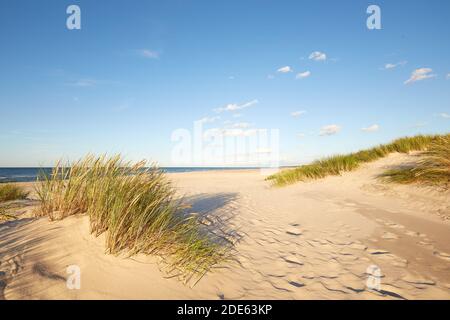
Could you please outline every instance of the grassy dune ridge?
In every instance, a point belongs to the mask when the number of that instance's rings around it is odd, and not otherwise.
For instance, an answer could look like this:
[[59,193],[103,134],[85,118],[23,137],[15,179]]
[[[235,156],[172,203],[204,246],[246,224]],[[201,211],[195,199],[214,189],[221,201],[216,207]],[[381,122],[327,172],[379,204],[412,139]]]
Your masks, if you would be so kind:
[[181,202],[175,199],[175,191],[161,170],[154,166],[147,168],[144,161],[136,163],[123,162],[120,156],[108,157],[104,156],[98,157],[88,156],[83,159],[68,165],[57,164],[50,176],[42,173],[35,190],[42,204],[36,212],[37,216],[47,216],[53,220],[58,220],[74,214],[87,213],[90,219],[91,232],[97,236],[105,232],[107,251],[112,254],[126,253],[133,255],[138,253],[155,254],[163,258],[166,271],[171,274],[175,273],[187,282],[192,278],[200,278],[214,265],[226,259],[229,247],[218,243],[205,232],[195,217],[185,214],[181,206]]
[[312,162],[311,164],[303,165],[293,169],[287,169],[266,178],[274,183],[274,185],[281,186],[292,184],[301,181],[323,178],[332,175],[339,175],[345,172],[356,170],[362,164],[376,160],[386,156],[391,153],[397,152],[402,153],[407,153],[411,151],[424,151],[432,144],[441,141],[441,139],[449,139],[450,134],[445,135],[420,135],[412,137],[406,137],[395,140],[387,144],[383,144],[373,148],[345,155],[337,155]]
[[450,184],[450,135],[446,135],[438,138],[430,144],[428,149],[423,153],[423,157],[419,160],[417,164],[413,166],[404,168],[386,171],[381,177],[390,182],[403,183],[421,183],[438,185],[448,187]]

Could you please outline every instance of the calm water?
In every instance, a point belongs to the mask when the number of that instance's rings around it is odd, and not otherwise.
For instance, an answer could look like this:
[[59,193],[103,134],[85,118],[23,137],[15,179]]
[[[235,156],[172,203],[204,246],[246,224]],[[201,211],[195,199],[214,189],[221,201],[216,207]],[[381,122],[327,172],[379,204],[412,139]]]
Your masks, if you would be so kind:
[[[35,181],[40,172],[43,171],[47,173],[51,172],[52,168],[0,168],[0,183],[9,182],[26,182]],[[161,168],[166,172],[170,173],[183,172],[203,171],[218,170],[227,170],[248,169],[252,169],[247,167],[183,167],[177,167],[175,168],[172,167],[168,168]]]

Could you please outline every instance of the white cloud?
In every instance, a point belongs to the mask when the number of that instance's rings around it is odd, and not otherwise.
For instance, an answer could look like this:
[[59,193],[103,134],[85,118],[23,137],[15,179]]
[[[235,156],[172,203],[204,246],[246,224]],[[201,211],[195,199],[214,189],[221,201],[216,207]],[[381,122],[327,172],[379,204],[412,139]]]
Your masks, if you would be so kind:
[[274,76],[271,74],[270,73],[267,77],[267,79],[272,80],[270,79],[274,79]]
[[450,79],[450,74],[449,72],[446,76],[446,79]]
[[384,68],[385,70],[392,69],[393,69],[399,66],[403,66],[408,62],[406,61],[400,61],[402,62],[394,63],[389,63],[385,64]]
[[311,74],[311,72],[309,71],[304,71],[306,72],[299,73],[296,75],[296,79],[301,79],[309,77]]
[[362,131],[367,132],[373,132],[378,131],[380,127],[379,126],[378,124],[374,124],[368,127],[362,128],[361,129]]
[[331,125],[323,126],[320,130],[320,135],[323,136],[333,135],[338,133],[339,131],[340,133],[341,128],[339,125],[333,124]]
[[201,122],[202,124],[206,123],[210,123],[215,122],[215,121],[220,119],[219,115],[214,117],[205,117],[201,119],[197,120],[197,122]]
[[309,56],[309,59],[317,61],[322,61],[326,60],[327,57],[325,53],[318,51],[314,51],[316,52],[312,52]]
[[411,74],[410,78],[403,83],[406,84],[407,84],[426,79],[435,77],[437,75],[431,73],[433,70],[430,68],[420,68],[415,70],[411,73]]
[[145,58],[152,59],[158,59],[160,55],[160,53],[156,51],[148,49],[139,49],[137,51],[139,55]]
[[291,113],[291,116],[294,117],[298,117],[306,113],[306,111],[305,110],[301,110],[299,111],[295,111]]
[[449,119],[450,119],[450,114],[446,113],[441,113],[439,114],[442,118]]
[[231,111],[231,112],[247,108],[258,103],[258,99],[257,101],[256,99],[249,102],[245,103],[241,105],[235,104],[227,104],[226,106],[219,108],[214,109],[214,111],[218,112]]
[[297,136],[298,138],[302,138],[306,136],[305,135],[304,133],[298,133]]
[[276,71],[278,72],[281,73],[288,73],[293,71],[290,66],[285,66],[280,68]]
[[267,129],[253,129],[233,128],[212,128],[207,131],[207,135],[216,135],[224,137],[245,137],[254,136],[258,134],[259,133],[267,132]]

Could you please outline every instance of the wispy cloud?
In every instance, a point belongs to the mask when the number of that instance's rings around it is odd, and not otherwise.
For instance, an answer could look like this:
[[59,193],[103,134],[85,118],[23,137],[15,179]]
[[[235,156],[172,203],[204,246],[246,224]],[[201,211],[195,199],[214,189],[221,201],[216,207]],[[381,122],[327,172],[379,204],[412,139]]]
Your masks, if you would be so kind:
[[378,131],[380,127],[379,126],[378,124],[373,124],[373,125],[363,128],[361,128],[362,131],[367,132],[373,132]]
[[297,136],[299,138],[304,138],[306,136],[305,133],[298,133]]
[[327,136],[336,134],[341,131],[341,126],[334,124],[330,125],[324,126],[320,129],[320,136]]
[[157,51],[148,49],[141,49],[137,50],[137,52],[140,56],[149,59],[159,59],[160,55],[161,54]]
[[393,69],[399,66],[403,66],[408,62],[406,61],[400,61],[402,62],[394,63],[389,63],[385,64],[384,69],[386,70]]
[[286,73],[293,72],[292,68],[289,66],[285,66],[280,68],[277,70],[277,72],[282,73]]
[[304,110],[298,110],[300,111],[295,111],[291,113],[291,116],[294,117],[299,117],[307,112]]
[[271,74],[270,73],[267,77],[267,79],[272,80],[270,79],[274,79],[274,76]]
[[436,75],[431,72],[434,71],[430,68],[420,68],[415,70],[411,73],[411,74],[410,78],[403,83],[405,84],[409,84],[418,81],[424,80],[426,79],[435,77]]
[[208,135],[215,134],[226,137],[245,137],[257,135],[260,130],[267,131],[264,129],[252,129],[230,128],[226,129],[220,128],[213,128],[215,129],[211,129],[208,131]]
[[201,123],[203,124],[207,123],[211,123],[215,122],[215,121],[220,119],[220,117],[218,116],[216,116],[212,117],[204,117],[196,121]]
[[314,51],[309,55],[309,59],[311,60],[320,61],[325,61],[327,58],[326,54],[322,52],[318,51]]
[[69,83],[69,85],[77,87],[92,87],[98,84],[100,82],[98,81],[93,79],[89,79],[85,78],[87,79],[80,79],[73,82]]
[[446,76],[446,79],[450,79],[450,74],[449,72]]
[[254,99],[254,100],[248,102],[240,105],[236,104],[227,104],[226,106],[219,108],[214,109],[214,111],[220,113],[220,112],[231,111],[235,111],[247,108],[254,105],[258,103],[258,100]]
[[296,79],[301,79],[309,77],[311,74],[311,72],[309,71],[304,71],[306,72],[299,73],[296,75]]
[[439,114],[442,118],[449,119],[450,119],[450,114],[446,113],[441,113]]

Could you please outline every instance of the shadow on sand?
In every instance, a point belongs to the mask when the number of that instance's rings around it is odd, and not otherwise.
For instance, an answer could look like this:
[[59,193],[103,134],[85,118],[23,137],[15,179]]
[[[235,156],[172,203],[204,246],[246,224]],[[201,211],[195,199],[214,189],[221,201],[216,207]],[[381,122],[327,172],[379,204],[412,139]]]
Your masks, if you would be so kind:
[[183,198],[182,202],[185,207],[182,212],[184,215],[196,217],[199,222],[203,225],[203,230],[210,236],[211,240],[223,245],[229,245],[234,246],[241,238],[241,236],[233,223],[233,219],[238,211],[236,203],[238,195],[237,193],[219,193],[215,194],[201,194]]
[[[5,288],[9,286],[12,279],[19,276],[25,278],[32,274],[37,274],[45,278],[49,278],[53,280],[65,281],[64,277],[48,270],[44,262],[46,257],[56,255],[51,250],[47,250],[43,244],[54,239],[53,233],[57,228],[53,227],[42,232],[33,222],[38,219],[32,218],[23,218],[4,222],[0,222],[0,300],[5,300]],[[13,289],[26,293],[28,288],[29,284],[22,282]],[[25,258],[33,264],[28,267]]]

